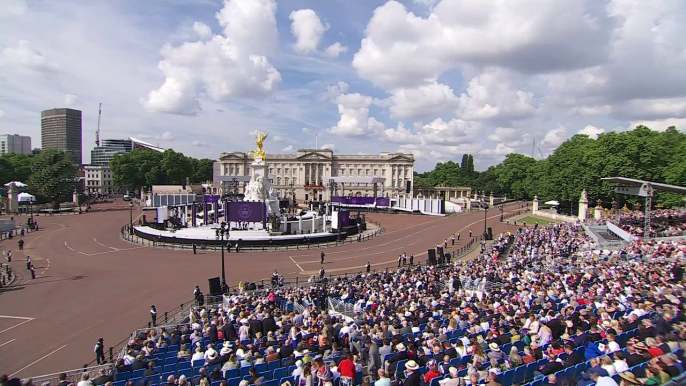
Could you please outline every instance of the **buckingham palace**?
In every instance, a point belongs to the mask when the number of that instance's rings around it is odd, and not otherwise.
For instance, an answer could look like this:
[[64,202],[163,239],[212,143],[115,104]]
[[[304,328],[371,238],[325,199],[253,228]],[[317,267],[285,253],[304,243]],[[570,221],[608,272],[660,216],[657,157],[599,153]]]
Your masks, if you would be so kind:
[[[396,197],[404,195],[410,196],[412,191],[414,158],[412,154],[382,152],[378,155],[334,155],[333,151],[328,149],[299,149],[296,154],[267,154],[267,162],[269,169],[269,177],[273,185],[274,191],[280,198],[302,201],[329,201],[333,190],[334,195],[369,197],[376,195],[380,197]],[[242,194],[246,182],[249,178],[253,156],[253,152],[223,152],[214,164],[215,183],[220,180],[220,190],[226,194]],[[339,180],[351,181],[331,186],[331,177],[348,177]],[[374,181],[376,184],[361,181]]]

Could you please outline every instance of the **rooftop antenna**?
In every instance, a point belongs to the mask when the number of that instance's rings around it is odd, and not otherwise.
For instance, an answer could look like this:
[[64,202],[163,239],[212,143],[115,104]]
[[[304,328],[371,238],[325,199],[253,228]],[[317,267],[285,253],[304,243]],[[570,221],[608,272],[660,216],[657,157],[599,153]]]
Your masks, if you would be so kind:
[[98,120],[96,133],[96,137],[95,142],[98,147],[100,146],[100,131],[101,115],[101,111],[102,103],[100,103],[99,106]]

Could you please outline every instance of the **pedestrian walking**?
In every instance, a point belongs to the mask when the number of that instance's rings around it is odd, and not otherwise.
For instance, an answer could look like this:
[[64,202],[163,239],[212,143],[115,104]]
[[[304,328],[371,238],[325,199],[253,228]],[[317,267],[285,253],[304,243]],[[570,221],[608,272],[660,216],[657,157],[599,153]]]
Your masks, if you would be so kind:
[[444,249],[447,249],[448,241],[447,237],[444,241]]
[[457,235],[457,239],[459,242],[460,238],[460,234],[458,231]]
[[409,259],[410,265],[411,266],[413,266],[414,262],[414,256],[412,253],[410,256],[410,261]]
[[35,267],[32,265],[29,266],[31,267],[27,268],[30,270],[32,279],[36,279],[35,271]]
[[404,267],[407,263],[407,254],[405,253],[403,253],[402,258],[402,264]]
[[371,269],[371,266],[369,261],[366,265],[366,270],[367,274],[369,274]]
[[399,255],[398,260],[398,268],[400,268],[402,263],[402,255]]
[[7,259],[8,262],[11,262],[12,260],[12,251],[10,250],[8,250],[6,259]]
[[23,239],[20,239],[18,242],[18,244],[19,250],[23,250],[24,248],[24,243]]
[[471,238],[473,237],[473,233],[471,227],[469,230],[469,237]]
[[96,355],[96,361],[98,365],[100,365],[105,364],[104,345],[104,341],[102,337],[100,337],[97,342],[94,348],[94,351]]
[[153,327],[154,326],[156,326],[156,322],[157,312],[155,305],[151,305],[150,313]]
[[195,243],[192,244],[193,254],[196,255],[197,253],[197,247]]
[[324,264],[325,253],[322,251],[320,256],[321,258],[321,264]]
[[30,256],[27,256],[26,261],[26,265],[27,269],[30,269],[31,265],[31,261]]
[[325,271],[324,267],[321,267],[319,274],[320,278],[321,281],[325,276]]
[[453,234],[451,240],[452,246],[456,245],[455,244],[456,237],[455,234]]

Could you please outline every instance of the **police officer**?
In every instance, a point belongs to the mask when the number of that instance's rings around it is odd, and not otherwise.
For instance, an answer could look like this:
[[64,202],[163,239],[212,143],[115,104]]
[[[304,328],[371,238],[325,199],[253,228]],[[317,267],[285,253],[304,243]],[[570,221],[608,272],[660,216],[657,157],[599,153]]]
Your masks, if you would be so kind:
[[153,327],[154,326],[156,326],[156,322],[157,312],[155,305],[151,305],[150,313]]
[[104,341],[102,337],[100,337],[97,342],[94,348],[94,351],[96,355],[96,361],[98,365],[101,365],[105,363],[104,346]]

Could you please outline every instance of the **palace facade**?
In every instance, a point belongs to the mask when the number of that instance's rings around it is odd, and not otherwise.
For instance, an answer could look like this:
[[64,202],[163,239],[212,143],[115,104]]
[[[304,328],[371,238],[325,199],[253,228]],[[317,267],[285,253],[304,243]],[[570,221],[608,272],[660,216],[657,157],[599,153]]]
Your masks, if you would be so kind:
[[[299,149],[296,154],[267,154],[267,161],[269,168],[269,176],[276,194],[283,199],[294,199],[298,201],[329,201],[334,188],[333,195],[358,196],[374,196],[374,185],[371,181],[385,180],[377,185],[377,197],[395,197],[403,195],[412,196],[414,158],[412,154],[382,152],[378,155],[335,155],[331,149]],[[244,191],[245,182],[251,171],[250,165],[253,161],[253,152],[226,152],[220,154],[219,161],[214,163],[214,180],[225,194],[237,193],[241,195]],[[345,177],[346,182],[332,187],[330,179],[334,177]]]

